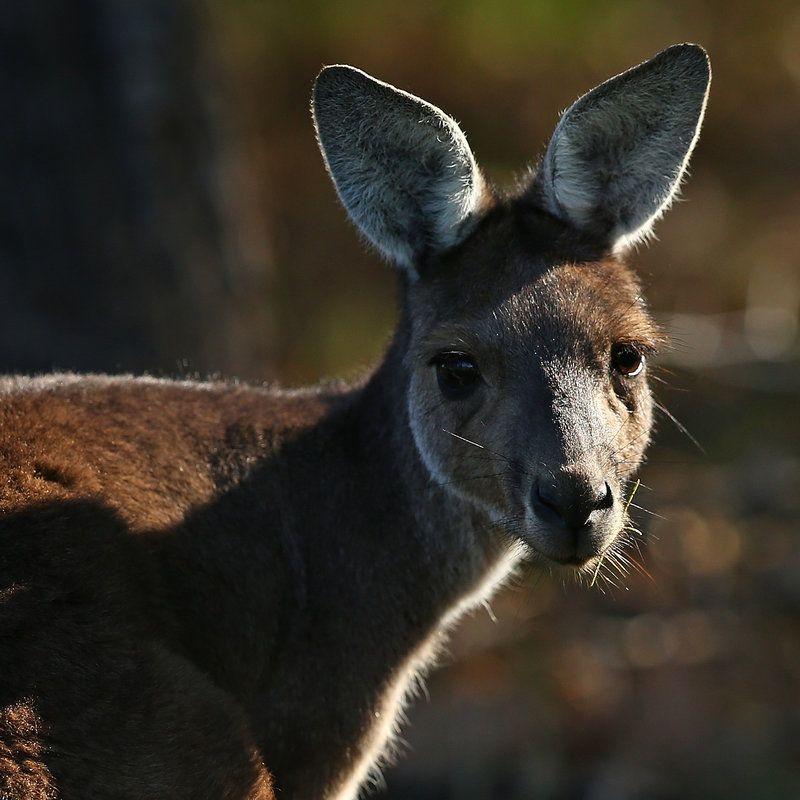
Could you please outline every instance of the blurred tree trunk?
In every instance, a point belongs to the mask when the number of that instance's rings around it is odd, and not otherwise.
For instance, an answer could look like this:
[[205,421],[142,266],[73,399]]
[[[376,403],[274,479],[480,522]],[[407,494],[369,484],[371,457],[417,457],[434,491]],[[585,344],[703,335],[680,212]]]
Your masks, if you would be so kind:
[[249,261],[224,188],[228,156],[214,116],[200,22],[195,15],[202,5],[185,0],[72,0],[41,0],[33,3],[7,3],[0,7],[0,95],[4,106],[0,121],[0,371],[41,371],[59,368],[82,370],[179,372],[215,370],[256,376],[266,370],[264,312],[256,310],[265,283],[263,251]]

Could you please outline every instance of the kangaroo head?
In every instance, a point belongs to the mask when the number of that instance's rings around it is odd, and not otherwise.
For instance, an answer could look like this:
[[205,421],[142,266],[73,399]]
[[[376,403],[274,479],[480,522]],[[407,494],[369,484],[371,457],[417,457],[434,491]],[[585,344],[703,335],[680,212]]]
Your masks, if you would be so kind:
[[411,432],[421,459],[436,483],[485,509],[501,529],[519,538],[543,559],[590,568],[618,538],[625,525],[626,484],[641,463],[651,430],[652,402],[647,380],[647,359],[656,352],[661,337],[646,308],[639,285],[623,258],[630,246],[646,238],[675,195],[700,129],[711,76],[706,55],[698,45],[679,45],[602,84],[575,102],[562,116],[538,167],[517,191],[501,196],[485,180],[457,123],[438,108],[348,66],[328,67],[317,78],[312,106],[320,145],[340,198],[359,230],[404,273],[404,379]]

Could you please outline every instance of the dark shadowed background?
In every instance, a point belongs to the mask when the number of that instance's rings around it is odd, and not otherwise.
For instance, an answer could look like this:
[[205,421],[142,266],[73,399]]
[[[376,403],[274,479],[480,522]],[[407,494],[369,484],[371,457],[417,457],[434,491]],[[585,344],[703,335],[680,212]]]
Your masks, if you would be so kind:
[[295,384],[356,372],[381,354],[394,320],[393,273],[362,245],[338,204],[317,152],[308,110],[311,82],[323,63],[349,62],[440,105],[461,122],[484,169],[500,182],[509,181],[540,153],[562,109],[584,90],[675,42],[696,40],[709,50],[714,70],[709,112],[682,200],[656,228],[660,241],[635,256],[654,308],[674,339],[661,361],[656,395],[665,408],[637,497],[634,515],[643,531],[642,569],[590,590],[564,587],[545,576],[529,575],[493,602],[495,622],[484,611],[462,626],[424,696],[409,711],[407,755],[386,776],[385,797],[409,800],[708,798],[800,798],[800,13],[797,2],[526,0],[397,0],[168,2],[164,0],[42,0],[2,5],[0,27],[0,371],[147,371],[162,375],[214,374]]

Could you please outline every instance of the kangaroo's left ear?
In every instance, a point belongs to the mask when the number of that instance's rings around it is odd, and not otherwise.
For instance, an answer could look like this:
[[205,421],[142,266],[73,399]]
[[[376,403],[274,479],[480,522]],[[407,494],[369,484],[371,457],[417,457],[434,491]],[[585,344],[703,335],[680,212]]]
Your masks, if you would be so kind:
[[647,237],[653,224],[669,206],[678,189],[698,136],[706,105],[710,80],[710,65],[705,51],[695,44],[681,44],[666,49],[644,63],[605,82],[579,99],[562,115],[529,193],[546,210],[590,235],[600,238],[603,245],[617,252]]
[[415,277],[418,262],[426,256],[453,246],[466,235],[484,199],[484,182],[465,137],[455,121],[430,103],[380,81],[353,67],[338,65],[324,68],[314,86],[312,109],[320,147],[342,203],[359,229],[384,255]]

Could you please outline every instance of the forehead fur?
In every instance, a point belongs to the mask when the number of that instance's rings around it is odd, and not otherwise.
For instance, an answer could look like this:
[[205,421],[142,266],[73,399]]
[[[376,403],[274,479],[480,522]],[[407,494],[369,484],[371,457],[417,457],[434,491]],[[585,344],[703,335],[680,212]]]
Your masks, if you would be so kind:
[[661,341],[661,334],[646,310],[639,282],[632,270],[620,258],[598,254],[576,236],[574,230],[546,215],[518,203],[495,208],[464,244],[423,267],[422,279],[411,288],[418,331],[447,347],[477,336],[483,339],[511,334],[550,343],[557,349],[567,343],[580,343],[600,349],[615,341],[635,341],[655,350]]
[[[532,315],[534,325],[540,330],[547,330],[555,342],[587,336],[599,350],[620,341],[637,342],[656,350],[661,340],[660,332],[647,311],[639,282],[634,274],[625,264],[613,259],[606,259],[601,261],[559,264],[549,269],[536,279],[530,287],[512,296],[503,306],[507,318],[525,319]],[[562,335],[556,336],[556,331],[563,331]]]

